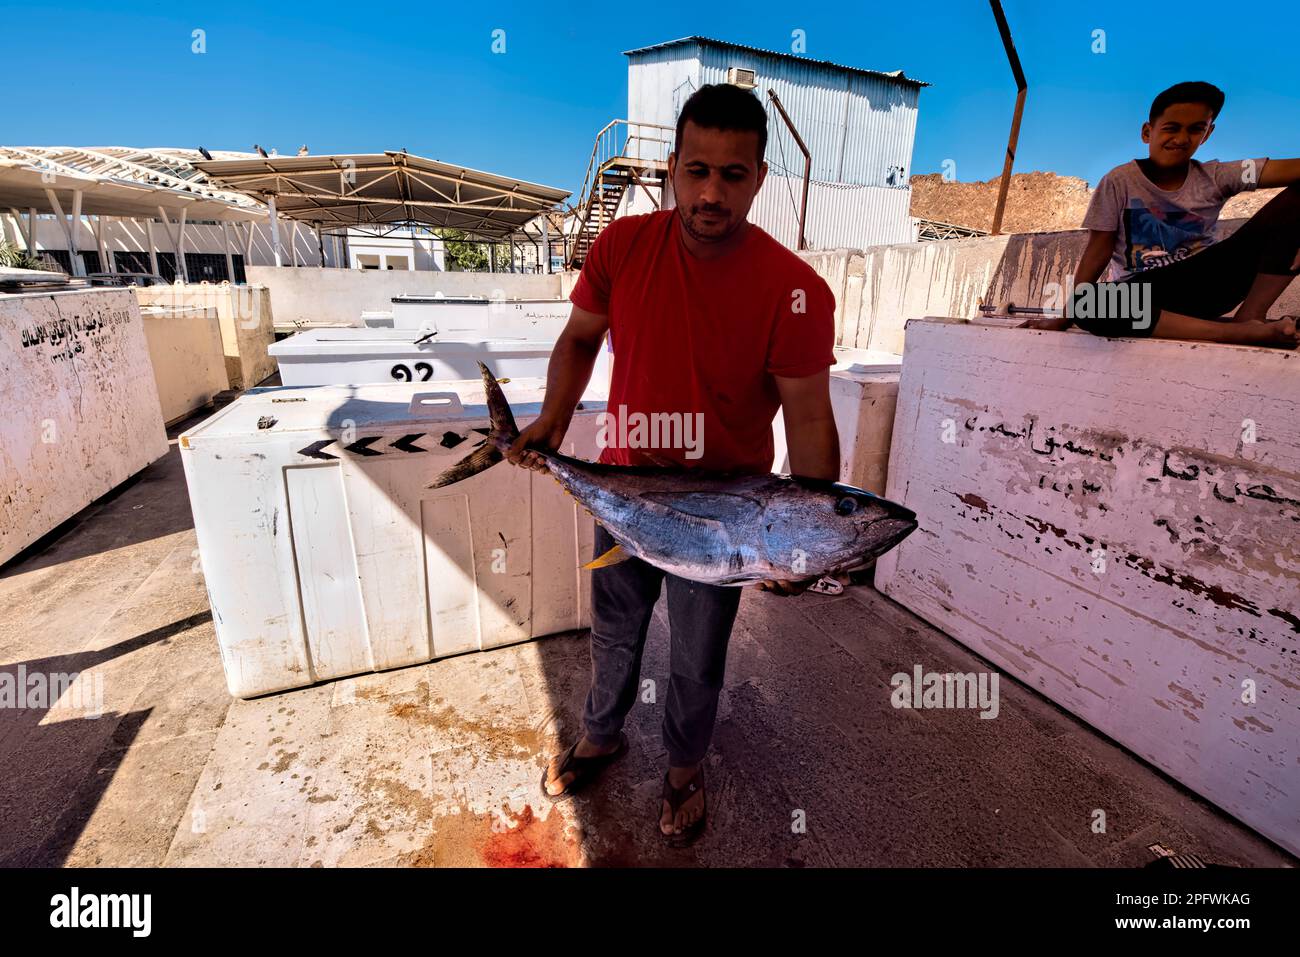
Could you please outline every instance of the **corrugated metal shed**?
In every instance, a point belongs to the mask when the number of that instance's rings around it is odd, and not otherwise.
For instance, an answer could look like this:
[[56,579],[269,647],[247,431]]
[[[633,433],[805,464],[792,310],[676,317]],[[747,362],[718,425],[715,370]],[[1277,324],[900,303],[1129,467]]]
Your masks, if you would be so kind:
[[726,82],[729,67],[754,70],[759,94],[769,111],[769,141],[766,158],[774,174],[803,176],[803,157],[765,94],[770,87],[775,90],[812,154],[812,179],[820,182],[882,187],[905,186],[910,175],[919,90],[928,84],[902,75],[862,69],[700,37],[690,37],[629,51],[629,120],[673,126],[684,100],[701,85]]
[[[911,189],[814,183],[810,186],[805,236],[809,249],[861,248],[915,241],[915,229],[909,212]],[[799,202],[803,179],[769,174],[750,209],[748,218],[790,249],[797,249]]]

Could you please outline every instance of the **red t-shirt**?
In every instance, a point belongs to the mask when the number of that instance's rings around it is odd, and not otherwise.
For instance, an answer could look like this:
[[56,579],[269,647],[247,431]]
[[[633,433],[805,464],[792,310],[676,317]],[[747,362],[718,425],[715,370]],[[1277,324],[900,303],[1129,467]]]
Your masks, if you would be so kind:
[[624,465],[645,462],[636,450],[648,449],[657,457],[697,468],[770,471],[774,454],[771,423],[781,403],[773,376],[804,377],[829,367],[834,363],[834,297],[828,285],[805,262],[752,223],[741,245],[718,259],[698,259],[684,247],[675,209],[616,219],[596,238],[569,299],[582,309],[608,316],[614,360],[601,462]]

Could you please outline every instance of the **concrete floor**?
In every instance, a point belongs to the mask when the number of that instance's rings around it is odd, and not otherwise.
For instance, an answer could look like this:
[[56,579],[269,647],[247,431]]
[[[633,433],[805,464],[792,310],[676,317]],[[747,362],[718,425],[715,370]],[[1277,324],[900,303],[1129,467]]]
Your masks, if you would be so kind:
[[[102,680],[105,712],[95,719],[57,708],[0,711],[0,865],[334,865],[1141,866],[1154,859],[1146,846],[1156,841],[1220,864],[1293,867],[1290,857],[1004,675],[999,717],[982,721],[973,710],[894,710],[888,678],[897,671],[978,671],[986,666],[942,634],[869,588],[850,588],[844,596],[785,599],[747,590],[733,639],[707,778],[711,830],[695,848],[677,852],[662,847],[654,824],[665,757],[660,741],[661,704],[637,703],[628,722],[631,751],[586,796],[554,805],[538,795],[538,780],[549,755],[571,739],[585,694],[588,668],[586,636],[573,634],[247,701],[232,700],[227,693],[204,589],[178,452],[173,451],[110,499],[85,510],[61,536],[0,571],[0,670],[84,673]],[[667,692],[667,628],[662,606],[651,631],[643,669],[662,704]],[[1095,808],[1106,813],[1105,833],[1092,830]]]

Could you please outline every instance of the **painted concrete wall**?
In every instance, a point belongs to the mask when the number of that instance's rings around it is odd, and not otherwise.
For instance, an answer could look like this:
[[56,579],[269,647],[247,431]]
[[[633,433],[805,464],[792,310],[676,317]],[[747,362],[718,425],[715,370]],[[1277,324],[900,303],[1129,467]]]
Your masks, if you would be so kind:
[[189,308],[145,307],[142,312],[144,330],[151,364],[165,422],[171,424],[209,403],[216,394],[229,388],[219,319],[215,308]]
[[0,407],[6,411],[0,418],[0,564],[166,453],[168,445],[138,305],[128,289],[100,289],[0,296]]
[[908,318],[934,314],[973,317],[997,270],[1008,239],[1004,237],[925,243],[911,243],[871,247],[864,250],[835,250],[801,253],[830,285],[836,296],[837,344],[903,353],[903,327]]
[[[276,360],[269,355],[269,347],[274,341],[274,317],[269,289],[259,285],[232,285],[224,284],[174,284],[169,286],[133,287],[140,305],[158,305],[173,308],[197,307],[215,309],[219,320],[229,388],[239,390],[255,387],[276,371]],[[355,274],[347,270],[326,270],[330,272]],[[283,272],[303,271],[287,268]]]
[[389,311],[392,297],[399,295],[433,295],[520,298],[559,298],[561,291],[560,275],[492,273],[353,270],[253,266],[247,270],[249,281],[265,285],[270,291],[278,324],[335,322],[358,323],[362,311]]
[[[910,322],[891,448],[887,497],[917,511],[921,528],[877,563],[876,584],[884,593],[1290,851],[1300,852],[1300,414],[1300,355],[1293,351],[1155,340],[1109,340],[1082,333],[1035,332],[946,319]],[[1087,826],[1093,803],[1081,793],[1079,827]]]
[[[980,304],[1036,306],[1043,304],[1044,287],[1049,283],[1064,284],[1073,274],[1086,243],[1087,231],[1078,230],[877,246],[861,250],[841,249],[800,253],[828,283],[836,295],[837,344],[902,353],[905,325],[908,320],[931,314],[974,319]],[[1293,282],[1269,315],[1300,314],[1300,282]],[[1221,236],[1231,235],[1245,220],[1222,222]]]

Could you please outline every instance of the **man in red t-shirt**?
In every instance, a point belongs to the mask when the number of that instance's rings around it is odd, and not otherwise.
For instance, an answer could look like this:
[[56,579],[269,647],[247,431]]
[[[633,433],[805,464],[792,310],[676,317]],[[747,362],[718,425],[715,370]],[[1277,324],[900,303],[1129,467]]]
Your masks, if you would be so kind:
[[[771,421],[783,409],[792,474],[835,480],[839,477],[838,441],[829,394],[829,367],[833,364],[834,296],[811,267],[745,218],[765,175],[766,113],[757,97],[732,85],[702,86],[682,108],[667,169],[677,207],[614,221],[595,240],[572,292],[572,315],[551,356],[545,404],[538,419],[522,431],[508,457],[514,464],[546,469],[529,445],[556,448],[561,443],[607,333],[614,356],[608,411],[600,430],[601,461],[618,464],[668,460],[690,467],[769,472],[774,455]],[[742,590],[690,582],[632,558],[592,571],[591,687],[584,711],[584,735],[549,765],[543,787],[552,798],[572,793],[628,748],[621,726],[637,696],[641,658],[651,615],[666,578],[671,639],[671,672],[662,735],[669,759],[658,826],[671,845],[690,843],[702,832],[706,816],[702,764],[713,731],[730,635]],[[758,588],[795,595],[809,583],[764,582]],[[597,523],[596,556],[615,546],[612,537]]]

